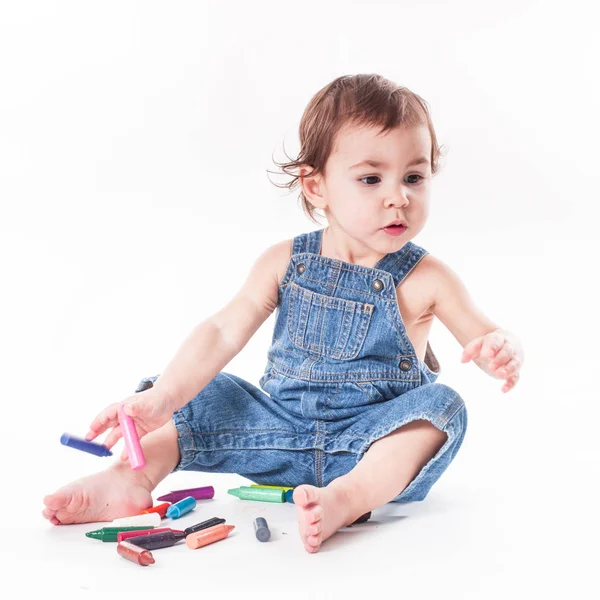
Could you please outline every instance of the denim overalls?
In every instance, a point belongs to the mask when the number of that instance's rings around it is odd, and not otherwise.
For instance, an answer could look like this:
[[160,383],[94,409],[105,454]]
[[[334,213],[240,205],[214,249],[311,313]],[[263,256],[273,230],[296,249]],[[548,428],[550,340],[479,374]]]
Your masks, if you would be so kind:
[[[422,500],[456,454],[466,433],[467,417],[464,402],[458,394],[446,385],[435,383],[440,368],[428,344],[424,363],[418,358],[407,335],[396,300],[396,287],[428,252],[409,241],[401,250],[384,256],[373,269],[320,255],[323,229],[294,237],[292,257],[280,286],[275,327],[265,371],[257,387],[239,377],[221,371],[197,396],[173,415],[182,460],[175,469],[237,473],[259,484],[294,486],[306,483],[321,487],[351,470],[374,442],[411,421],[424,418],[448,435],[447,442],[394,501],[403,502]],[[141,381],[156,381],[158,375]]]

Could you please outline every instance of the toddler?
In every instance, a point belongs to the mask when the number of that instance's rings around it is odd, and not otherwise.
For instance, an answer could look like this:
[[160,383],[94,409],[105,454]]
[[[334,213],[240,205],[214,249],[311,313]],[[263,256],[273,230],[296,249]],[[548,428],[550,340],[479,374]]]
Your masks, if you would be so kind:
[[[300,199],[307,216],[314,221],[317,208],[326,216],[328,226],[272,245],[257,258],[240,290],[224,308],[195,327],[161,375],[142,379],[139,392],[125,399],[125,412],[134,419],[148,464],[141,472],[130,469],[125,452],[109,469],[72,483],[45,497],[43,514],[53,525],[108,520],[136,513],[152,505],[151,492],[164,477],[176,470],[236,473],[259,484],[293,486],[301,540],[307,552],[316,552],[333,533],[387,502],[422,501],[460,449],[468,420],[464,403],[456,391],[436,381],[440,367],[427,340],[434,317],[438,317],[463,347],[462,362],[473,360],[486,373],[504,381],[502,392],[515,387],[523,360],[522,346],[514,335],[496,325],[476,307],[458,276],[444,263],[411,241],[423,229],[428,215],[432,177],[438,172],[440,152],[426,102],[414,93],[376,74],[359,75],[335,78],[312,98],[300,122],[301,151],[297,160],[279,166],[297,171],[287,187],[300,186]],[[222,370],[277,308],[273,337],[259,388]],[[104,442],[110,449],[120,438],[116,403],[105,408],[91,423],[88,441],[111,429]]]

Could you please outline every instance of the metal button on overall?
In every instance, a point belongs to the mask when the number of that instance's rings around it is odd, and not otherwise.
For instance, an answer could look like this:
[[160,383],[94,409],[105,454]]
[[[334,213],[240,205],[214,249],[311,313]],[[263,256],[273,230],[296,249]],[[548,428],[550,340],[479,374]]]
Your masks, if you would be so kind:
[[400,369],[404,371],[407,371],[411,369],[411,362],[408,360],[402,360],[400,363]]
[[372,284],[372,286],[374,290],[379,291],[383,289],[384,285],[382,281],[378,279],[375,279]]
[[306,269],[305,265],[302,263],[301,263],[297,265],[297,272],[300,274],[304,273],[304,272]]

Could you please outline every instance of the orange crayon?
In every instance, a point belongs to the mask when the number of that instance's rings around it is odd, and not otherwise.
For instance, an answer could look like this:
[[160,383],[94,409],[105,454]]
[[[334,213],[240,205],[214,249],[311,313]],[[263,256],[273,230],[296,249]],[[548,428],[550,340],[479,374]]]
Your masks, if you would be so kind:
[[168,501],[163,503],[159,504],[148,509],[144,510],[139,513],[140,514],[158,513],[161,518],[165,518],[167,510],[171,504]]
[[235,527],[234,525],[219,524],[212,527],[190,534],[186,536],[186,543],[189,548],[196,549],[226,538]]

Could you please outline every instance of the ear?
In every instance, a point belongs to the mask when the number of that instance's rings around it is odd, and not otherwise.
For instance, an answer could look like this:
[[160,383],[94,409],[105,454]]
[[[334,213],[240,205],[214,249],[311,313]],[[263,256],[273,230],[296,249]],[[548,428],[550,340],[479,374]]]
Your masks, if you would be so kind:
[[300,182],[303,192],[307,200],[315,207],[323,210],[328,206],[323,196],[322,190],[324,182],[322,175],[306,176],[313,171],[312,167],[306,165],[302,165],[299,170]]

